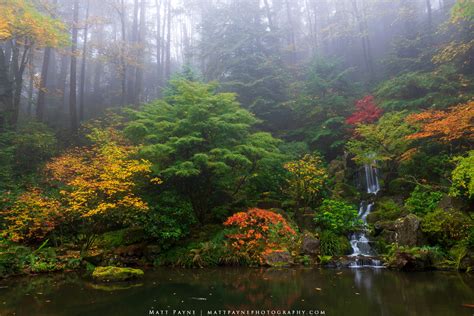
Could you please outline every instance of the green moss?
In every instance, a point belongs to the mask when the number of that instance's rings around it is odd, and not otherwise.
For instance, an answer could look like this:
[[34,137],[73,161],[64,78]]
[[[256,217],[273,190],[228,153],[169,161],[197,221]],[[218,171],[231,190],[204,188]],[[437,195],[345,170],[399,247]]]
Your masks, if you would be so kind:
[[341,236],[337,235],[330,231],[325,231],[320,234],[321,250],[321,256],[331,256],[344,255],[349,253],[351,248],[349,241],[346,236]]
[[108,266],[106,267],[96,267],[92,274],[93,279],[97,281],[124,281],[143,277],[144,273],[142,270],[138,269]]
[[384,221],[392,221],[404,216],[408,214],[408,212],[402,206],[397,203],[392,199],[388,198],[383,198],[378,201],[375,205],[375,210],[367,216],[367,223],[374,223]]

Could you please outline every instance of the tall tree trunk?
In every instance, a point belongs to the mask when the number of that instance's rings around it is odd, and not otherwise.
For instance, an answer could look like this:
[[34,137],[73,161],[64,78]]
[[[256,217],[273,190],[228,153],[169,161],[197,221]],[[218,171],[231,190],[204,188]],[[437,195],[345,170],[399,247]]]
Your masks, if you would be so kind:
[[35,50],[31,48],[30,52],[28,70],[29,77],[28,92],[27,109],[27,113],[28,117],[31,117],[32,107],[33,103],[34,83],[35,70],[34,59],[34,54]]
[[64,112],[68,104],[66,96],[67,96],[67,79],[68,73],[69,57],[64,51],[59,54],[61,54],[60,67],[59,74],[57,78],[56,86],[59,90],[62,95],[61,94],[61,99],[59,101],[57,109],[57,114]]
[[86,67],[86,62],[88,38],[89,20],[90,0],[87,0],[86,15],[85,20],[84,37],[82,54],[81,69],[80,83],[79,94],[79,119],[81,122],[84,118],[85,96],[85,89]]
[[31,49],[30,44],[26,42],[22,44],[23,51],[20,55],[20,47],[18,43],[13,44],[12,65],[12,71],[14,78],[14,88],[12,110],[9,123],[12,127],[16,127],[19,118],[20,108],[20,104],[21,96],[23,85],[23,77],[24,71],[28,62],[29,49]]
[[38,96],[36,111],[36,119],[39,121],[43,121],[44,117],[45,100],[45,96],[47,88],[46,86],[47,84],[48,75],[51,52],[52,49],[50,47],[46,47],[44,51],[42,67],[41,74],[39,89]]
[[162,1],[160,0],[155,0],[157,14],[156,21],[156,54],[157,66],[156,70],[157,78],[157,96],[159,96],[161,88],[160,89],[162,82],[162,69],[161,48],[161,43],[162,39],[161,34],[161,7]]
[[127,41],[126,34],[126,26],[125,5],[124,0],[121,0],[121,10],[120,14],[122,39],[120,56],[121,74],[122,81],[121,86],[121,99],[122,105],[125,105],[127,100],[127,74],[126,51],[126,45]]
[[[93,91],[94,103],[97,104],[102,104],[102,94],[101,81],[101,77],[103,70],[103,66],[102,62],[99,61],[101,60],[96,60],[94,67],[93,82]],[[100,48],[102,46],[103,38],[103,26],[99,25],[97,30],[94,34],[96,35],[97,44]]]
[[288,38],[290,49],[290,58],[292,63],[296,63],[296,43],[294,25],[291,12],[291,7],[288,0],[285,0],[285,4],[286,8],[287,18],[289,26],[289,34],[288,32],[289,40]]
[[426,0],[426,4],[428,20],[428,26],[430,32],[432,29],[432,13],[431,0]]
[[[130,42],[131,42],[131,49],[135,56],[139,53],[138,44],[138,22],[140,5],[139,4],[139,0],[134,0],[134,5],[132,26]],[[127,90],[128,88],[127,97],[127,102],[130,104],[134,104],[136,99],[135,82],[137,68],[136,65],[128,65],[127,70],[128,68],[128,74]]]
[[71,52],[70,75],[70,84],[69,101],[70,123],[71,130],[74,132],[78,129],[77,111],[77,103],[76,96],[77,80],[76,76],[77,61],[76,61],[78,34],[79,5],[79,0],[75,0],[73,10],[72,38]]
[[8,124],[7,123],[9,112],[12,102],[12,83],[8,75],[8,68],[7,61],[4,49],[0,46],[0,131],[5,130]]
[[135,89],[135,97],[134,104],[137,105],[141,102],[141,98],[143,81],[144,65],[145,67],[144,58],[145,43],[146,31],[146,0],[141,0],[140,7],[140,24],[137,41],[139,45],[138,52],[138,65],[136,69]]
[[168,80],[170,79],[171,71],[171,16],[172,18],[171,11],[171,0],[167,0],[167,37],[166,56],[165,75],[165,79]]
[[274,26],[273,19],[270,7],[268,1],[269,0],[264,0],[264,4],[267,18],[270,30],[273,31],[275,31]]

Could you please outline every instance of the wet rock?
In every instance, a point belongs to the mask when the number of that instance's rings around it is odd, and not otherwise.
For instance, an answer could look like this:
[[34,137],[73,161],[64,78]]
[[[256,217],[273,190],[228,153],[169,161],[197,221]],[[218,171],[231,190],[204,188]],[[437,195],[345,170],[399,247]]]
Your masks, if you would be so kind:
[[113,252],[113,254],[118,256],[125,257],[142,257],[145,251],[145,247],[140,244],[135,245],[123,246],[116,248]]
[[301,252],[303,254],[310,255],[314,255],[319,254],[320,250],[320,240],[309,234],[305,234],[302,239]]
[[422,236],[420,227],[421,221],[415,214],[410,214],[402,218],[396,219],[395,224],[396,241],[399,245],[410,246],[422,245]]
[[266,264],[273,267],[280,267],[289,266],[293,264],[293,260],[291,255],[288,251],[282,250],[275,250],[271,252],[264,255],[264,259]]
[[90,250],[83,256],[83,260],[84,260],[94,265],[98,265],[103,261],[105,253],[101,250]]
[[106,282],[111,281],[125,281],[129,280],[136,279],[143,277],[144,273],[142,270],[138,269],[109,266],[105,267],[96,267],[92,274],[93,279],[96,281]]
[[415,252],[401,251],[397,251],[391,259],[388,265],[389,268],[397,269],[403,271],[417,271],[430,270],[434,268],[434,264],[433,255],[429,250],[424,250],[420,249]]
[[459,269],[465,271],[470,271],[474,270],[474,250],[469,250],[466,254],[461,260],[459,265]]
[[378,222],[374,224],[374,229],[375,235],[382,237],[386,242],[391,243],[397,243],[402,246],[410,246],[410,247],[423,245],[425,240],[420,227],[421,222],[420,218],[413,214],[408,215],[393,221],[384,221]]

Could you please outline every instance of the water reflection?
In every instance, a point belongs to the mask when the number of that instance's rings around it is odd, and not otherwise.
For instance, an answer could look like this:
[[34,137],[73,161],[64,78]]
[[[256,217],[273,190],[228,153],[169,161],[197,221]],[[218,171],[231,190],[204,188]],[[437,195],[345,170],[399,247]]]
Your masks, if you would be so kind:
[[139,283],[111,284],[96,285],[74,274],[61,274],[31,278],[14,279],[0,282],[0,315],[148,315],[149,309],[193,309],[204,313],[208,310],[290,309],[323,310],[329,315],[471,315],[474,311],[461,305],[474,303],[474,281],[472,276],[443,272],[414,273],[410,274],[377,269],[320,270],[316,269],[264,269],[221,268],[192,270],[170,269],[160,269],[146,272],[147,277]]

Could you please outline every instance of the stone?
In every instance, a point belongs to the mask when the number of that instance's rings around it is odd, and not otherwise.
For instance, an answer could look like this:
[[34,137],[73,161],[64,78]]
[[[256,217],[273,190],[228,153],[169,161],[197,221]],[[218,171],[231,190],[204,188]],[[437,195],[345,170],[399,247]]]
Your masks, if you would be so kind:
[[138,244],[134,245],[123,246],[116,248],[113,252],[114,255],[125,257],[142,257],[144,253],[145,249],[143,244]]
[[103,261],[105,254],[106,253],[102,250],[90,250],[83,256],[83,260],[84,260],[94,265],[99,265]]
[[314,255],[319,254],[320,250],[320,240],[308,234],[303,236],[302,240],[301,251],[302,254],[310,255]]
[[394,221],[381,221],[374,224],[374,231],[376,236],[379,236],[384,239],[387,243],[397,243],[401,246],[411,246],[409,247],[419,246],[424,244],[424,237],[420,227],[421,223],[420,218],[413,214],[409,214]]
[[104,267],[96,267],[93,272],[92,276],[95,281],[107,282],[112,281],[112,282],[119,281],[125,281],[129,280],[136,279],[143,277],[144,273],[141,269],[127,268],[118,267],[112,266],[108,266]]
[[420,227],[421,221],[415,214],[410,214],[402,218],[397,219],[395,222],[395,228],[394,230],[396,234],[395,240],[399,245],[404,246],[409,246],[411,247],[423,244],[422,243],[422,236]]
[[264,255],[264,259],[266,264],[272,267],[280,267],[289,266],[293,264],[292,256],[291,255],[288,251],[284,250],[275,250],[271,252]]
[[461,260],[459,264],[459,269],[463,271],[473,271],[474,269],[474,250],[468,250],[468,251],[464,257]]
[[418,250],[406,251],[397,251],[391,259],[388,265],[389,268],[397,269],[403,271],[417,271],[432,270],[435,266],[433,255],[429,250],[417,249]]

